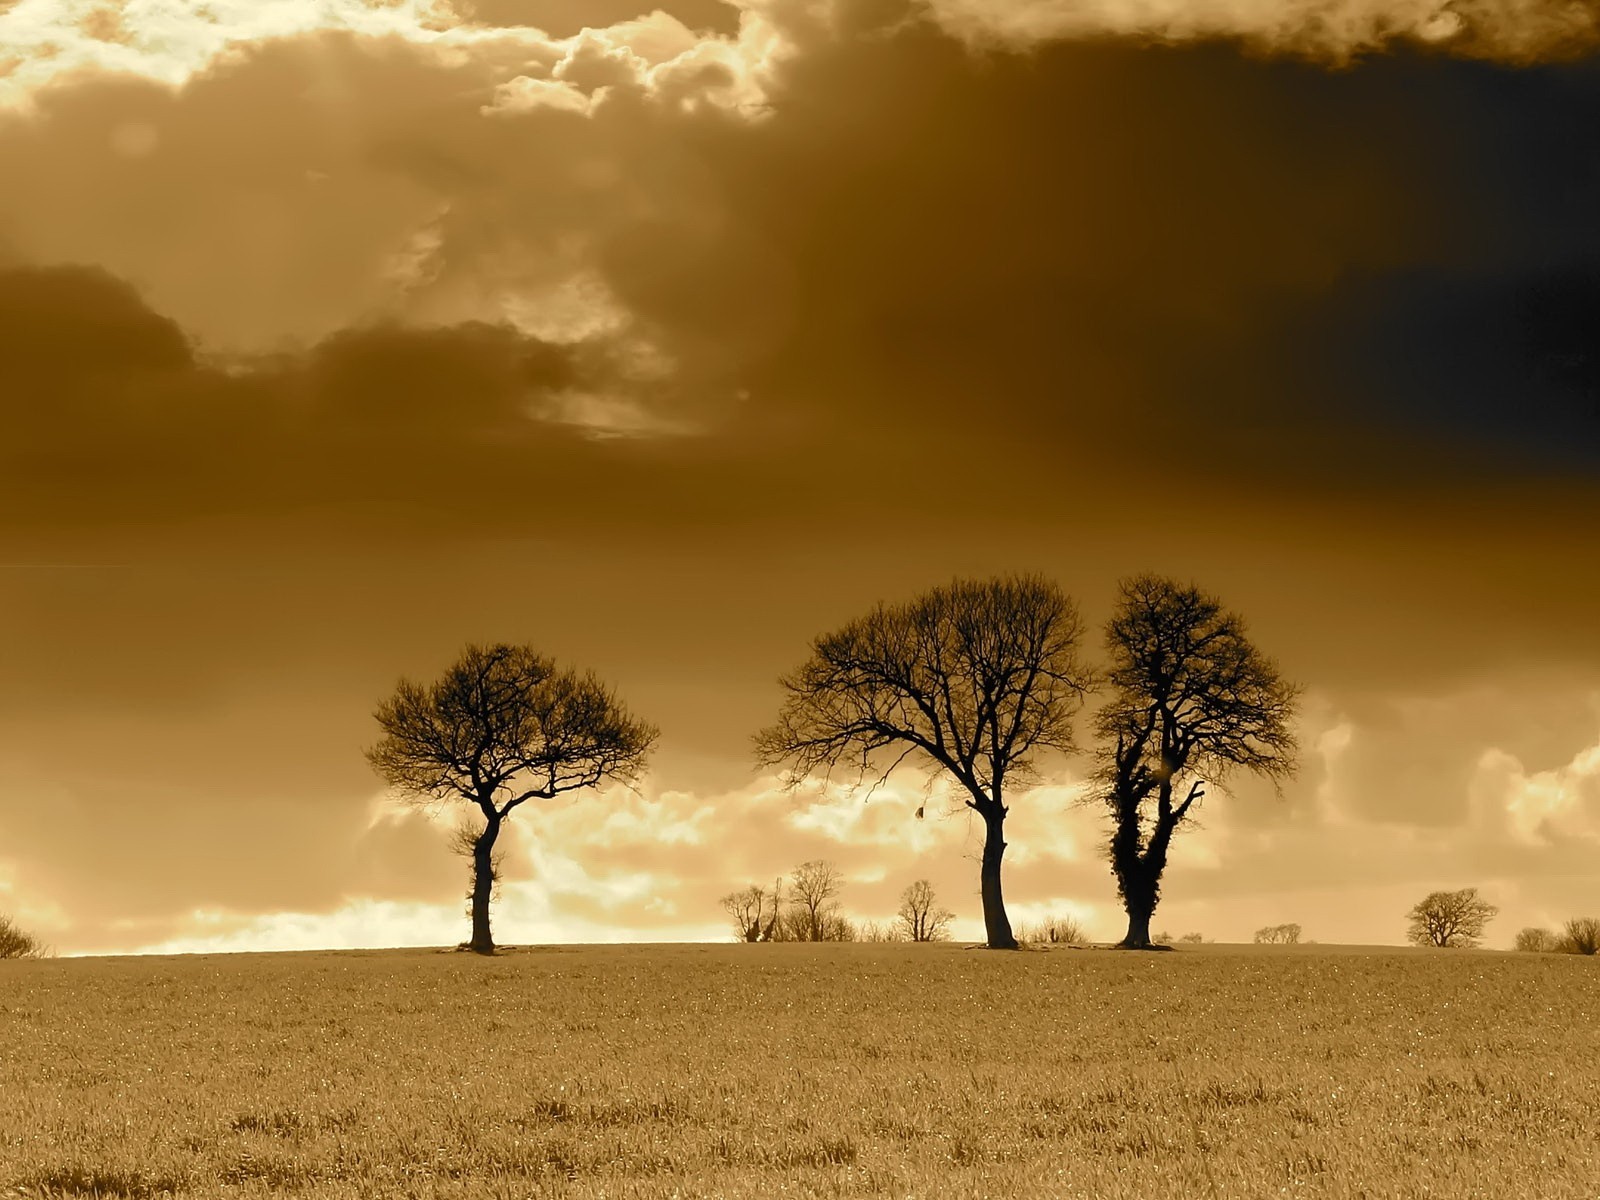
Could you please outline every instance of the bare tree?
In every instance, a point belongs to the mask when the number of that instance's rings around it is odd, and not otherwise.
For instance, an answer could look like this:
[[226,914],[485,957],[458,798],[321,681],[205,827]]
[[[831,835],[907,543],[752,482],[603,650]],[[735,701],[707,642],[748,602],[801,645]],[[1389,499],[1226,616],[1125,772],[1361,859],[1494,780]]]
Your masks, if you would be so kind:
[[959,580],[898,605],[884,605],[813,642],[811,658],[779,682],[787,694],[776,724],[756,735],[756,752],[762,765],[788,765],[791,787],[813,774],[851,765],[858,784],[872,772],[881,783],[906,758],[952,777],[965,790],[965,804],[985,821],[985,836],[980,879],[988,946],[1013,949],[1017,944],[1005,911],[1001,884],[1006,786],[1032,779],[1038,755],[1073,750],[1072,721],[1093,678],[1078,656],[1081,623],[1075,605],[1055,585],[1039,577],[1010,577],[981,581]]
[[1255,932],[1253,941],[1257,944],[1299,944],[1302,930],[1298,923],[1286,923],[1278,925],[1262,927]]
[[948,937],[948,926],[954,918],[954,913],[938,904],[934,889],[928,880],[921,879],[908,886],[902,894],[898,917],[906,934],[911,941],[920,943],[944,940]]
[[0,960],[10,959],[41,958],[46,957],[50,952],[38,938],[19,927],[7,916],[0,914]]
[[1553,932],[1539,927],[1525,927],[1515,936],[1514,949],[1521,952],[1550,952],[1559,948],[1561,939]]
[[1476,888],[1471,887],[1454,891],[1437,891],[1430,894],[1409,912],[1408,940],[1417,945],[1439,947],[1472,947],[1478,945],[1487,924],[1499,911],[1497,907],[1480,898]]
[[467,947],[484,955],[494,951],[488,910],[496,876],[495,845],[504,820],[522,803],[612,781],[630,782],[642,768],[656,734],[655,728],[631,716],[610,690],[590,675],[561,669],[529,647],[498,644],[486,647],[471,645],[437,681],[425,687],[404,678],[374,714],[384,736],[365,753],[374,770],[401,796],[425,807],[463,801],[476,809],[483,823],[471,836],[472,881],[469,894],[472,932]]
[[833,902],[843,884],[836,865],[825,860],[811,860],[797,867],[791,880],[790,893],[791,931],[797,941],[853,940],[827,936],[831,932],[837,933],[837,905]]
[[752,885],[721,897],[720,905],[733,921],[738,940],[750,943],[771,939],[763,936],[774,921],[775,912],[769,910],[768,893],[758,885]]
[[1248,641],[1243,620],[1199,589],[1150,574],[1123,581],[1119,605],[1106,628],[1111,697],[1095,720],[1101,743],[1098,793],[1113,820],[1108,853],[1129,922],[1122,947],[1150,948],[1150,927],[1173,834],[1192,814],[1209,784],[1218,784],[1239,769],[1279,781],[1294,772],[1297,746],[1291,727],[1299,689],[1281,677],[1275,664]]
[[1591,956],[1600,952],[1600,918],[1575,918],[1565,923],[1564,936],[1561,940],[1561,948],[1570,953]]

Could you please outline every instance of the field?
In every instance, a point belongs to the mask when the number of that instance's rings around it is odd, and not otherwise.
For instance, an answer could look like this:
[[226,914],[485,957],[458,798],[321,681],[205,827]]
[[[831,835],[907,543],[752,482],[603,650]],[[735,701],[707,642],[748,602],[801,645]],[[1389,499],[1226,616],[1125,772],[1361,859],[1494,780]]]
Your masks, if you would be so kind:
[[771,946],[536,948],[489,959],[427,951],[44,961],[0,964],[0,1196],[214,1197],[1059,1196],[1600,1197],[1600,961],[1569,956],[1205,946],[1157,955],[1062,949],[1002,955],[955,946]]

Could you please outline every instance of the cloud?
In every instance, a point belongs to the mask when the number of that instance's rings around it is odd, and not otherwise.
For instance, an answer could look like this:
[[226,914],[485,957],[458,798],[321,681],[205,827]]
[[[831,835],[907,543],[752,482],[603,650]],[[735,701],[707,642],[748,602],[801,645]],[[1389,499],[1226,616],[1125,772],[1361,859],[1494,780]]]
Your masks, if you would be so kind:
[[944,27],[982,44],[1029,45],[1052,40],[1112,36],[1148,38],[1171,42],[1231,38],[1249,41],[1268,52],[1325,56],[1341,60],[1408,42],[1473,56],[1520,61],[1577,55],[1593,47],[1600,36],[1600,9],[1588,2],[1568,3],[1563,0],[1292,0],[1093,0],[1087,3],[1066,3],[1061,0],[930,0],[929,8]]

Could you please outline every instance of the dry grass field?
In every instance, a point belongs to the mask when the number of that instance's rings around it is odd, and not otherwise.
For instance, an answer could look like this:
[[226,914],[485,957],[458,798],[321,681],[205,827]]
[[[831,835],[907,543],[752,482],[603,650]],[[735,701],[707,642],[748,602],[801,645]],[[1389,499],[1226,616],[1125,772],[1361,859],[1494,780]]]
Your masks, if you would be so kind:
[[0,964],[0,1196],[230,1197],[1106,1196],[1543,1197],[1600,1198],[1600,962],[1571,956],[1202,946],[1160,955],[1061,950],[1000,954],[949,946],[774,946],[537,948],[490,959],[425,951],[49,961]]

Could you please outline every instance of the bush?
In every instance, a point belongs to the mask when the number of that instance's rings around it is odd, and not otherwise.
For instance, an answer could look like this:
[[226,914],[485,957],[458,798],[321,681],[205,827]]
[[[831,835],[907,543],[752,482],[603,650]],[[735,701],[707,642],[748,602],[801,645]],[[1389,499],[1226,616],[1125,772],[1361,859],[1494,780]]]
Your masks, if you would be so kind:
[[1525,927],[1515,936],[1514,949],[1520,952],[1549,952],[1559,948],[1560,940],[1552,931],[1536,927]]
[[1205,940],[1204,936],[1198,932],[1189,932],[1181,936],[1178,941],[1184,944],[1203,944]]
[[1020,924],[1013,933],[1020,944],[1052,944],[1078,946],[1088,946],[1091,941],[1079,920],[1069,915],[1051,915],[1037,922]]
[[1593,956],[1600,950],[1600,918],[1588,917],[1569,920],[1566,924],[1560,948],[1569,953]]
[[21,929],[8,917],[0,913],[0,959],[43,958],[48,952],[45,946],[33,935]]

